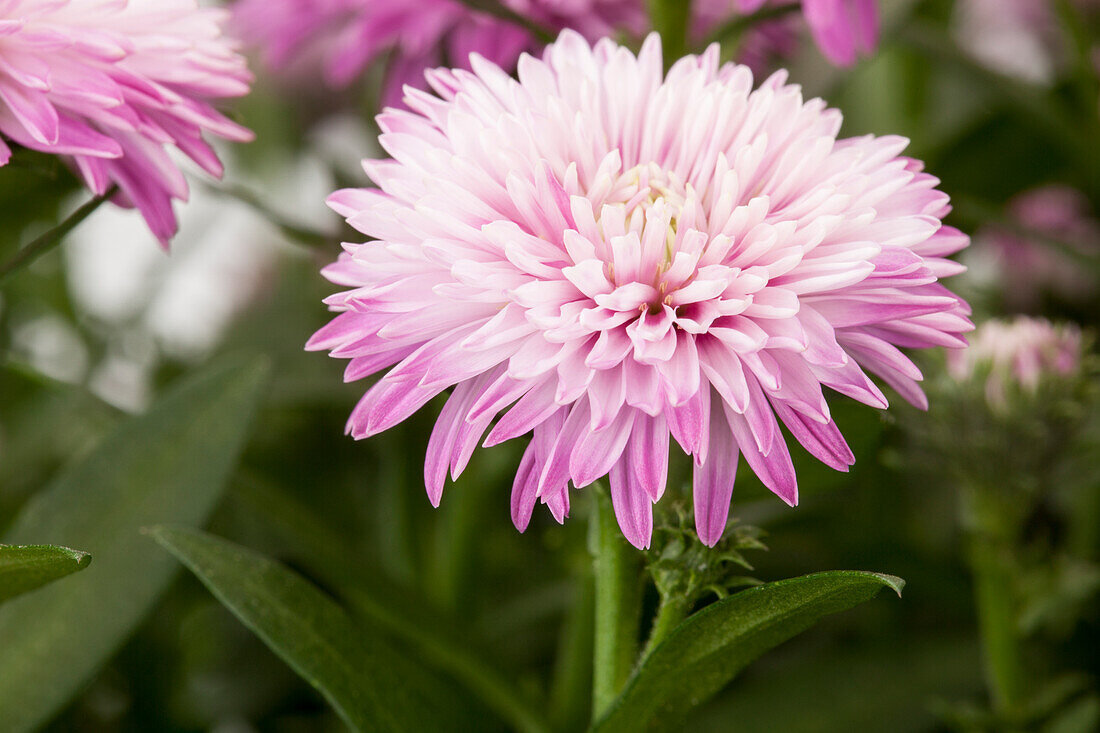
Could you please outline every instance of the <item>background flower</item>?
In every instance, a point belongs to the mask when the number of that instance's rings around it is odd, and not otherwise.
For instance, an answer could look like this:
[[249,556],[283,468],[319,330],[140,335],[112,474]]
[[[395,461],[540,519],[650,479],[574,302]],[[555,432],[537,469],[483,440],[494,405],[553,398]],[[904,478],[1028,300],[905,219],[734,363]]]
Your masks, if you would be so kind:
[[962,43],[981,62],[1003,73],[1033,82],[1051,82],[1057,67],[1063,63],[1061,33],[1057,18],[1053,10],[1054,4],[1045,0],[964,0],[956,5],[956,32]]
[[[852,66],[858,57],[872,53],[877,45],[879,32],[879,12],[876,0],[801,0],[802,12],[815,43],[828,60],[839,66]],[[778,8],[794,6],[798,0],[697,0],[693,5],[696,26],[706,32],[719,26],[733,15],[753,13],[769,7]],[[755,46],[754,53],[759,53],[759,47],[764,39],[770,40],[772,46],[790,53],[794,44],[784,40],[779,30],[790,27],[781,18],[753,27],[743,42]]]
[[[330,86],[343,87],[359,77],[371,63],[393,52],[387,65],[383,104],[400,104],[403,84],[424,88],[423,70],[442,65],[466,67],[469,54],[475,52],[510,70],[522,52],[534,50],[542,45],[529,29],[508,20],[474,10],[459,0],[394,0],[384,3],[367,0],[239,0],[234,4],[235,26],[242,37],[258,48],[266,65],[310,84],[319,72]],[[505,5],[512,11],[552,30],[571,27],[593,40],[626,30],[640,33],[645,23],[644,3],[637,0],[506,0]]]
[[1072,325],[1056,326],[1044,319],[1020,316],[1010,321],[987,320],[976,332],[969,349],[948,353],[948,371],[957,381],[964,381],[976,378],[985,379],[985,395],[993,407],[1004,407],[1007,399],[1007,391],[1035,391],[1043,378],[1065,378],[1081,369],[1083,344],[1080,329]]
[[798,501],[794,469],[777,417],[813,456],[841,471],[854,461],[822,394],[823,385],[878,408],[888,403],[864,368],[922,407],[921,373],[896,347],[963,346],[969,308],[936,281],[963,269],[945,257],[966,246],[968,238],[939,221],[950,207],[919,162],[898,156],[907,141],[891,137],[836,140],[841,115],[774,74],[755,92],[748,68],[718,63],[718,49],[680,60],[664,78],[658,37],[649,37],[638,58],[607,39],[590,48],[578,34],[566,30],[541,60],[521,59],[518,83],[476,56],[472,72],[437,70],[427,76],[440,98],[414,91],[404,101],[414,112],[389,111],[378,117],[382,144],[394,160],[366,161],[365,169],[382,190],[344,190],[330,197],[332,206],[377,243],[353,244],[324,275],[348,289],[326,301],[340,314],[308,343],[349,360],[348,381],[394,366],[355,407],[347,431],[359,439],[393,427],[447,388],[455,385],[429,442],[425,477],[430,500],[438,505],[448,469],[457,477],[487,429],[486,446],[534,431],[513,486],[512,520],[523,530],[540,499],[560,522],[569,511],[568,484],[583,486],[609,473],[615,513],[627,538],[638,547],[649,545],[653,505],[665,490],[670,435],[695,461],[694,496],[699,537],[714,545],[725,526],[739,452],[768,488],[792,505]]
[[117,184],[116,203],[138,207],[153,233],[165,243],[178,228],[171,200],[187,200],[188,184],[166,148],[172,145],[207,172],[219,177],[223,170],[216,154],[203,138],[204,133],[238,141],[250,141],[252,133],[214,110],[211,101],[246,94],[251,80],[243,59],[221,35],[224,11],[198,8],[192,0],[62,0],[58,1],[8,0],[0,5],[0,163],[6,165],[12,153],[4,139],[28,148],[64,156],[94,193],[101,195]]
[[1085,301],[1092,293],[1092,278],[1087,268],[1082,266],[1081,258],[1088,260],[1100,255],[1100,224],[1091,216],[1088,199],[1080,191],[1064,185],[1053,184],[1026,191],[1008,201],[1007,212],[1012,224],[1019,226],[991,225],[979,231],[975,238],[979,245],[969,254],[981,264],[993,265],[985,279],[1000,289],[1007,306],[1014,309],[1031,311],[1039,307],[1045,297],[1064,303]]

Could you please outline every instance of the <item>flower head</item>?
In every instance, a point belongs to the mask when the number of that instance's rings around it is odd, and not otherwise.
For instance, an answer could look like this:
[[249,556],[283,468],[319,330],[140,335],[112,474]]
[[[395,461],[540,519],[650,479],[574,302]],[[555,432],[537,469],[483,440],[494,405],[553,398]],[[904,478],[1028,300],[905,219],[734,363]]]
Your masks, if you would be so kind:
[[337,191],[329,203],[374,242],[352,243],[324,275],[347,289],[326,301],[339,313],[307,346],[350,360],[345,377],[353,381],[392,366],[355,407],[346,429],[359,439],[392,427],[454,385],[429,442],[425,476],[430,501],[438,504],[448,470],[457,477],[487,430],[486,447],[533,432],[513,487],[512,518],[523,530],[539,500],[561,521],[569,509],[568,485],[583,486],[609,473],[615,513],[627,538],[639,548],[650,543],[653,505],[665,491],[670,438],[694,458],[694,504],[699,535],[708,545],[717,542],[725,526],[739,453],[769,489],[793,506],[797,501],[796,479],[780,421],[809,452],[840,471],[855,460],[831,417],[822,386],[881,408],[888,400],[864,370],[878,375],[912,402],[923,405],[919,370],[896,347],[962,346],[970,326],[967,305],[937,282],[962,268],[944,257],[966,246],[967,237],[940,222],[949,204],[919,162],[898,156],[907,141],[895,137],[836,140],[842,116],[774,74],[755,91],[748,68],[719,62],[719,48],[680,59],[664,77],[659,38],[650,35],[637,57],[608,39],[591,46],[568,30],[538,59],[522,56],[516,81],[480,57],[471,58],[472,71],[434,70],[426,76],[439,97],[411,89],[405,101],[411,111],[388,110],[378,118],[389,160],[364,161],[367,173],[380,188]]
[[1064,61],[1061,57],[1065,41],[1062,37],[1054,5],[1046,0],[965,0],[956,5],[954,30],[960,44],[985,65],[999,72],[1031,82],[1050,82]]
[[827,58],[837,65],[848,66],[854,64],[858,56],[871,53],[877,44],[879,29],[878,7],[875,0],[803,0],[803,12],[815,42]]
[[210,101],[247,94],[250,78],[243,59],[219,33],[224,12],[198,8],[192,0],[129,1],[123,0],[6,0],[0,6],[0,165],[7,163],[11,153],[5,139],[35,150],[64,156],[97,195],[118,185],[117,203],[138,207],[156,237],[165,242],[177,228],[171,200],[188,198],[188,184],[165,148],[172,144],[204,170],[218,177],[223,170],[216,154],[203,139],[204,133],[239,141],[251,140],[251,133],[215,111]]
[[[404,84],[422,87],[423,71],[447,61],[463,67],[472,51],[505,68],[512,68],[521,53],[541,46],[529,30],[509,20],[474,10],[460,0],[390,0],[384,3],[371,0],[238,0],[234,6],[235,24],[243,38],[258,47],[268,67],[311,80],[318,70],[330,86],[343,87],[359,77],[372,62],[391,52],[383,100],[386,105],[398,105]],[[550,29],[574,28],[590,39],[614,34],[619,29],[640,30],[645,20],[644,3],[639,0],[504,0],[505,7]]]
[[[860,55],[870,54],[878,43],[879,17],[876,0],[801,0],[802,12],[815,43],[828,60],[839,66],[852,66]],[[777,8],[796,6],[798,0],[696,0],[693,6],[694,20],[698,29],[708,30],[727,20],[731,13],[748,14],[759,11],[767,6]],[[748,34],[745,40],[758,47],[762,45],[769,50],[791,50],[790,32],[782,19],[763,22]],[[751,49],[756,55],[760,50]]]
[[1005,406],[1008,389],[1034,392],[1044,377],[1064,377],[1078,372],[1082,365],[1083,345],[1081,330],[1074,325],[1054,325],[1044,319],[1020,316],[1010,321],[993,320],[982,324],[968,349],[948,352],[948,371],[953,378],[961,382],[977,377],[985,379],[985,396],[992,407]]
[[[742,33],[736,44],[736,61],[749,67],[755,75],[764,73],[776,65],[776,61],[792,57],[798,51],[800,34],[800,22],[791,14],[754,23]],[[750,14],[764,7],[765,2],[761,0],[695,0],[692,5],[692,23],[691,32],[694,39],[698,44],[736,16]]]

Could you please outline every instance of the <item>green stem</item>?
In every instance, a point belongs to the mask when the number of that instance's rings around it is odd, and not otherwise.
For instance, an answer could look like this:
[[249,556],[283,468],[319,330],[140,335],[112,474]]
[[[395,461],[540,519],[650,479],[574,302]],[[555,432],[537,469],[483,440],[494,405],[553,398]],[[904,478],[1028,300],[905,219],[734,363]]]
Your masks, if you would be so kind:
[[661,36],[666,68],[685,54],[687,48],[689,23],[691,15],[691,0],[647,0],[647,6],[652,26]]
[[57,246],[67,234],[73,230],[115,193],[118,187],[112,186],[107,192],[88,201],[76,210],[57,226],[44,233],[19,250],[13,257],[0,266],[0,285],[4,284],[7,279],[28,266],[37,259]]
[[661,599],[651,631],[641,658],[643,662],[666,637],[686,619],[690,612],[692,605],[687,598],[667,596]]
[[985,672],[994,710],[1004,721],[1010,721],[1018,715],[1025,693],[1025,679],[1019,634],[1017,628],[1017,611],[1013,585],[1015,575],[1012,558],[1016,521],[1011,507],[1006,507],[1003,498],[995,495],[996,487],[972,487],[963,495],[966,502],[964,523],[970,531],[969,559],[974,582],[976,610],[983,651]]
[[502,19],[527,30],[539,40],[544,43],[551,43],[555,37],[554,32],[531,19],[513,10],[497,0],[458,0],[463,4],[474,10]]
[[339,235],[313,229],[293,223],[261,199],[256,193],[245,187],[232,183],[205,184],[210,191],[227,196],[247,205],[277,228],[287,237],[309,248],[326,250],[334,248],[334,244],[339,241]]
[[641,554],[627,543],[619,530],[608,493],[602,486],[596,484],[591,491],[596,499],[589,537],[590,550],[594,556],[595,596],[595,629],[593,683],[593,720],[598,720],[616,698],[632,671],[637,655],[642,587]]
[[714,30],[705,40],[704,47],[717,43],[724,46],[732,42],[739,42],[744,34],[760,23],[784,17],[801,8],[798,3],[775,6],[765,6],[752,14],[735,16]]

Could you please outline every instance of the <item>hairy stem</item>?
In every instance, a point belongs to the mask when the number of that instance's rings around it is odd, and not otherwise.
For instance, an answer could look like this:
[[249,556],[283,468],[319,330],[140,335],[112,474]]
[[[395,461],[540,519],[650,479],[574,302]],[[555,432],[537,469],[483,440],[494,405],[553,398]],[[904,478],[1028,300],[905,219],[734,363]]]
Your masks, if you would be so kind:
[[800,5],[795,3],[776,6],[767,5],[753,13],[746,15],[736,15],[718,27],[708,35],[703,45],[708,46],[714,42],[724,46],[730,43],[738,43],[745,33],[762,22],[778,19],[800,9]]
[[1018,712],[1025,695],[1025,678],[1019,634],[1017,628],[1017,612],[1014,588],[1013,542],[1016,535],[1017,518],[1004,497],[998,495],[997,487],[975,486],[964,492],[964,524],[969,532],[969,561],[974,584],[975,601],[987,683],[994,710],[1004,721],[1012,720]]
[[647,4],[651,25],[661,36],[666,68],[686,53],[691,13],[692,0],[647,0]]
[[595,630],[593,684],[593,720],[598,720],[616,698],[629,676],[636,660],[642,591],[641,554],[626,542],[618,528],[607,490],[598,485],[592,488],[595,504],[589,538],[590,550],[594,556],[595,598]]
[[690,612],[692,605],[688,598],[667,596],[661,599],[651,631],[641,658],[643,662],[666,637],[686,619]]
[[59,224],[36,238],[22,248],[10,259],[0,266],[0,286],[10,277],[24,269],[44,254],[55,248],[65,236],[87,218],[115,193],[116,187],[112,186],[107,192],[86,202]]
[[509,22],[523,28],[531,33],[540,41],[548,44],[554,40],[555,34],[552,30],[529,18],[513,10],[497,0],[458,0],[463,4],[470,8]]

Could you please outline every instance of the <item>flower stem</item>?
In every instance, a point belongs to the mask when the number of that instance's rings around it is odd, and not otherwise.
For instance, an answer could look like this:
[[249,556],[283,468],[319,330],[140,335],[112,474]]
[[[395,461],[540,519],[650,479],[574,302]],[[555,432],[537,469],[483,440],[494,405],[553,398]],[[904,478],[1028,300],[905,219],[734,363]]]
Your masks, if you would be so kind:
[[661,599],[651,631],[641,658],[643,662],[663,640],[688,616],[692,605],[687,598],[667,596]]
[[979,541],[971,550],[971,566],[974,577],[977,612],[985,659],[986,676],[994,708],[999,715],[1011,715],[1020,700],[1022,688],[1022,666],[1020,662],[1019,644],[1015,628],[1015,612],[1011,589],[1011,575],[997,548]]
[[227,196],[248,206],[274,226],[285,236],[297,243],[309,248],[324,251],[333,249],[340,236],[338,232],[327,232],[313,229],[292,222],[270,205],[263,201],[261,197],[247,187],[222,182],[214,184],[205,184],[208,190],[216,194]]
[[780,18],[790,14],[801,8],[798,3],[775,6],[765,6],[753,13],[746,15],[736,15],[715,29],[705,40],[704,47],[716,42],[723,46],[732,42],[739,42],[744,33],[763,22]]
[[1005,506],[1005,499],[995,495],[996,487],[971,487],[965,494],[964,524],[970,532],[969,560],[974,582],[975,600],[984,658],[985,673],[994,711],[1005,721],[1011,721],[1019,711],[1025,689],[1024,669],[1017,626],[1017,611],[1013,586],[1014,571],[1012,559],[1016,522],[1011,508]]
[[687,48],[689,23],[692,4],[691,0],[646,0],[652,28],[657,31],[661,37],[666,68],[685,54]]
[[502,19],[527,30],[539,40],[544,43],[549,43],[554,40],[555,34],[552,30],[544,26],[532,19],[513,10],[498,0],[458,0],[463,4],[474,10]]
[[589,547],[594,557],[595,597],[595,624],[593,690],[593,720],[598,720],[616,698],[631,673],[637,654],[642,588],[641,554],[626,542],[617,526],[609,495],[601,485],[595,485],[592,491],[595,503],[589,537]]
[[24,269],[41,256],[56,247],[68,233],[74,229],[115,193],[116,187],[112,186],[107,192],[86,202],[59,224],[36,238],[22,248],[11,258],[0,266],[0,285],[4,284],[9,277]]

